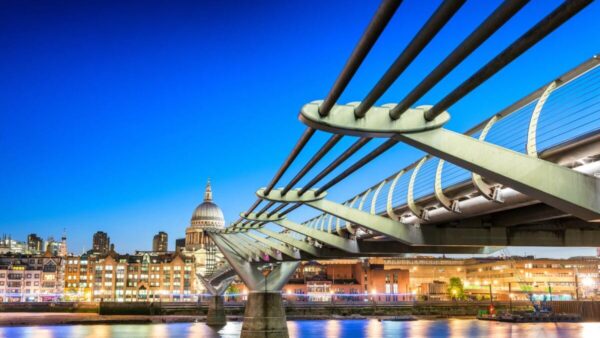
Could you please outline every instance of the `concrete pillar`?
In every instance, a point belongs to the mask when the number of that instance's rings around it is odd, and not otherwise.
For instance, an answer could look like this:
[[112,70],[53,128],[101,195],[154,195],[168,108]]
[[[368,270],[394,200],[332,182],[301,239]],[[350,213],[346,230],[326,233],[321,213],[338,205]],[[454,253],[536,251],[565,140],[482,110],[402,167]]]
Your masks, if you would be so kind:
[[208,303],[208,310],[206,318],[206,324],[210,326],[222,326],[226,325],[226,317],[224,305],[224,300],[223,296],[219,295],[212,295]]
[[226,259],[250,291],[246,304],[241,335],[242,338],[270,338],[289,337],[288,333],[285,312],[283,306],[281,290],[290,277],[299,266],[299,262],[290,261],[270,263],[266,261],[262,262],[247,261],[244,257],[238,255],[221,235],[209,232],[208,234],[221,251]]
[[286,317],[282,299],[282,295],[280,291],[273,291],[265,292],[253,291],[248,294],[244,315],[244,319],[240,338],[285,338],[289,337],[287,327]]

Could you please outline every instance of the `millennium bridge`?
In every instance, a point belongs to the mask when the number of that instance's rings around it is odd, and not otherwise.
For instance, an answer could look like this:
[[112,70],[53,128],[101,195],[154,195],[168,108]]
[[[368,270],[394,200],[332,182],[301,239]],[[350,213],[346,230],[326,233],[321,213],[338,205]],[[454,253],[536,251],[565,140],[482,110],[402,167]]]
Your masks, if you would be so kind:
[[[376,105],[378,101],[460,9],[466,1],[444,0],[371,90],[359,101],[342,104],[338,100],[400,5],[401,0],[384,0],[378,9],[324,100],[312,101],[301,107],[299,118],[306,129],[271,181],[256,192],[257,200],[225,229],[209,229],[209,235],[229,263],[200,278],[213,296],[208,323],[224,323],[222,294],[234,274],[238,275],[249,289],[241,337],[288,337],[280,290],[302,260],[401,255],[408,253],[457,254],[491,253],[507,246],[599,247],[600,240],[600,154],[600,59],[594,56],[563,74],[547,74],[552,80],[498,112],[481,112],[482,122],[462,134],[443,128],[451,117],[461,119],[460,111],[451,113],[451,107],[586,7],[592,1],[565,1],[455,88],[429,105],[414,106],[418,101],[527,4],[525,0],[505,1],[402,98],[396,103]],[[388,177],[374,178],[371,186],[340,202],[327,198],[329,190],[400,142],[427,153],[406,167],[389,169],[393,174]],[[330,136],[296,173],[288,173],[290,167],[317,132]],[[304,221],[292,221],[292,212],[302,205],[321,211],[318,216]],[[349,160],[369,143],[378,145],[356,161]],[[341,151],[335,147],[344,138],[352,139],[350,146]],[[281,182],[285,173],[294,177],[288,182]],[[322,163],[328,154],[334,158],[330,163]]]

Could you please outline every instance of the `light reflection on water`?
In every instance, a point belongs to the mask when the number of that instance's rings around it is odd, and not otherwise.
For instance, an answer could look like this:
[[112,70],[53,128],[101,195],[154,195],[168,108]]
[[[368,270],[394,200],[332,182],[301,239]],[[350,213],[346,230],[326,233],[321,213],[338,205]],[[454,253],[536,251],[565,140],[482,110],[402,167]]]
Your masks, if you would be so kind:
[[[536,337],[552,337],[563,338],[570,337],[595,338],[600,337],[600,323],[552,323],[514,324],[472,320],[451,319],[447,320],[424,320],[409,322],[378,321],[374,320],[326,320],[288,321],[288,327],[291,338],[318,337],[336,338],[341,337],[439,337]],[[162,338],[236,337],[240,335],[242,322],[231,322],[219,329],[213,329],[201,323],[119,325],[93,325],[14,327],[0,327],[0,338]]]

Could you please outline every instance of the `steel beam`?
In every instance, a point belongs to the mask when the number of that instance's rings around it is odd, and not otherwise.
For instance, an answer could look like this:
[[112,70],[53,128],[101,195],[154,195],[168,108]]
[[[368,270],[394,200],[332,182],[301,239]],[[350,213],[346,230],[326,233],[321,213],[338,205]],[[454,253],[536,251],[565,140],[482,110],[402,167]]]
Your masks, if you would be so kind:
[[379,215],[375,215],[342,205],[325,199],[305,203],[312,207],[368,229],[380,234],[386,235],[408,245],[420,244],[421,245],[425,244],[421,232],[419,228],[412,225],[407,225]]
[[266,245],[271,247],[292,258],[296,259],[300,259],[300,255],[299,255],[298,251],[270,240],[266,238],[259,236],[256,235],[250,232],[248,232],[244,234],[258,241],[263,243]]
[[309,254],[313,256],[317,257],[321,256],[320,249],[310,244],[303,241],[297,240],[289,236],[284,235],[264,228],[254,230],[257,231],[275,239],[281,242],[296,248]]
[[421,227],[428,244],[440,244],[451,246],[466,246],[470,245],[481,246],[518,246],[571,247],[600,247],[600,230],[593,228],[573,228],[562,226],[556,226],[550,221],[530,228],[521,226],[507,227],[482,227],[487,223],[480,220],[476,222],[465,220],[458,225],[466,224],[470,227],[446,227],[427,225]]
[[359,251],[357,244],[355,240],[347,239],[330,233],[309,228],[288,220],[284,219],[273,222],[285,228],[290,230],[312,238],[320,242],[347,252],[358,253]]
[[[334,248],[325,247],[321,248],[316,248],[305,242],[299,241],[292,238],[288,235],[276,233],[265,229],[256,229],[262,233],[271,236],[276,239],[291,246],[297,246],[301,251],[299,260],[320,259],[352,258],[365,257],[400,256],[409,253],[436,254],[490,254],[502,248],[494,246],[446,246],[442,245],[436,246],[410,246],[391,240],[358,240],[359,253],[351,253]],[[307,250],[302,250],[302,246]]]
[[272,247],[268,246],[267,246],[261,242],[258,242],[247,236],[246,237],[246,233],[241,233],[237,234],[241,240],[246,242],[248,245],[252,246],[260,251],[260,252],[265,254],[275,259],[276,260],[281,260],[282,256],[280,252],[278,252],[274,251]]
[[596,178],[547,161],[536,158],[489,143],[480,141],[468,136],[441,128],[434,130],[409,134],[398,134],[395,138],[417,148],[510,187],[552,206],[585,220],[592,221],[600,221],[600,180]]
[[224,242],[224,245],[230,250],[234,252],[239,256],[249,261],[258,261],[259,259],[253,252],[244,247],[239,246],[232,242],[225,236],[227,235],[223,235],[222,238]]
[[263,260],[263,255],[262,251],[258,248],[243,240],[239,237],[240,233],[233,234],[226,234],[222,236],[227,240],[230,245],[240,249],[248,253],[247,255],[251,257],[252,260],[259,261]]

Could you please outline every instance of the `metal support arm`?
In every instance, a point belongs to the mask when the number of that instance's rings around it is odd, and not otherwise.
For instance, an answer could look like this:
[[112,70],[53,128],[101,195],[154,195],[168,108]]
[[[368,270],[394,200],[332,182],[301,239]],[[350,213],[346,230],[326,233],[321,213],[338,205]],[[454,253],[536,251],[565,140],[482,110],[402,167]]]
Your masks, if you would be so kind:
[[556,164],[520,153],[489,143],[480,141],[475,138],[441,128],[424,132],[407,134],[398,134],[395,138],[438,157],[501,183],[561,210],[588,221],[600,221],[600,180],[595,178]]
[[347,252],[358,253],[359,251],[357,244],[355,240],[347,239],[330,233],[309,228],[285,219],[273,222],[285,228],[301,234],[312,238],[320,242]]

